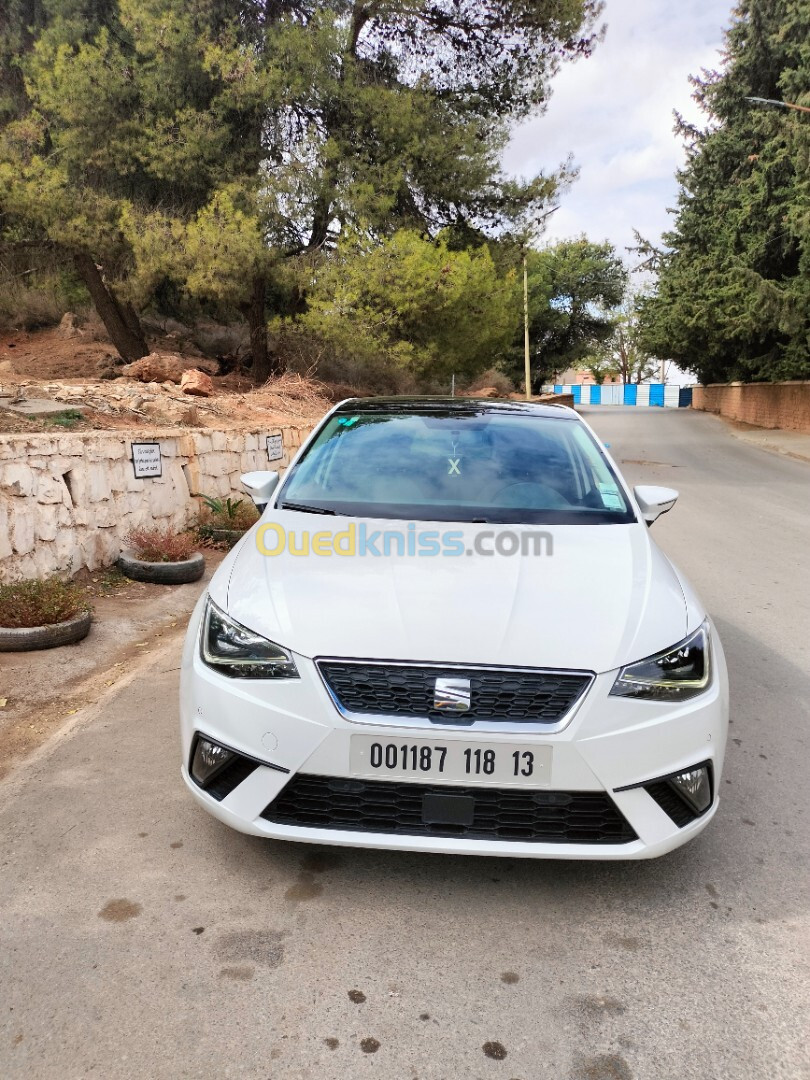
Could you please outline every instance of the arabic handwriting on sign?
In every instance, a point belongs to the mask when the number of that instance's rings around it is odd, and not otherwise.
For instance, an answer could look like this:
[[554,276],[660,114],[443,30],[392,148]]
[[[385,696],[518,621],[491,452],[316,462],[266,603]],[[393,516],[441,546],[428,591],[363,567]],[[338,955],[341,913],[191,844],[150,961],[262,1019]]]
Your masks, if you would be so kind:
[[460,458],[452,459],[454,458],[448,458],[449,466],[448,475],[461,475],[460,470]]

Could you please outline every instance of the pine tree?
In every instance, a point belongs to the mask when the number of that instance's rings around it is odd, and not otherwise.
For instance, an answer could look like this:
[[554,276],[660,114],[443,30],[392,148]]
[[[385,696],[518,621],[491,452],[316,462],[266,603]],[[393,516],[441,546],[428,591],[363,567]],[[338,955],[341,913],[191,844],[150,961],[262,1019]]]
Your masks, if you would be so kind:
[[686,140],[688,160],[679,176],[680,190],[674,228],[664,236],[657,291],[641,304],[642,338],[650,354],[671,357],[704,381],[797,379],[810,376],[810,114],[751,102],[752,97],[810,105],[810,8],[805,0],[742,0],[727,33],[723,69],[694,78],[695,96],[708,119],[701,130],[678,118],[677,129]]
[[250,323],[256,375],[269,374],[265,318],[280,259],[330,246],[348,223],[385,237],[404,226],[435,232],[445,225],[468,221],[488,229],[529,221],[556,190],[556,177],[539,176],[523,184],[501,176],[498,157],[510,122],[543,105],[550,78],[563,60],[589,52],[599,0],[450,0],[310,3],[291,0],[46,0],[47,17],[22,65],[26,101],[0,133],[0,207],[7,218],[46,238],[73,258],[121,354],[130,359],[146,349],[137,314],[163,281],[173,281],[194,295],[242,309]]

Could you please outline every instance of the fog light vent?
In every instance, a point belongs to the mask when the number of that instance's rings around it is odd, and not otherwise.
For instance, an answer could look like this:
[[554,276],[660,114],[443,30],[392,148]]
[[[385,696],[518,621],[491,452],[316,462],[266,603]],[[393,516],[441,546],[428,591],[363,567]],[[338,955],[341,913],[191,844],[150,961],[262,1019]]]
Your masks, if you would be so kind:
[[669,782],[674,788],[680,797],[692,808],[697,815],[701,815],[710,807],[712,800],[711,782],[708,765],[703,765],[678,774],[670,778]]
[[197,740],[192,759],[191,770],[192,777],[199,786],[205,788],[221,770],[227,766],[237,755],[232,751],[221,746],[200,735]]

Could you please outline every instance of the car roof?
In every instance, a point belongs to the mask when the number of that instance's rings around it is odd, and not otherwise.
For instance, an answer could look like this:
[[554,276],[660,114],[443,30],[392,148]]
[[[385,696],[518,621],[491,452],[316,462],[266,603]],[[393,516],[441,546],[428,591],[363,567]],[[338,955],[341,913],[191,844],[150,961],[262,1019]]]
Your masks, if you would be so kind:
[[567,406],[524,401],[450,397],[424,397],[386,397],[352,398],[341,402],[334,410],[334,414],[371,415],[382,413],[420,414],[431,413],[456,416],[460,418],[480,416],[484,414],[513,414],[552,418],[560,420],[580,420],[578,414]]

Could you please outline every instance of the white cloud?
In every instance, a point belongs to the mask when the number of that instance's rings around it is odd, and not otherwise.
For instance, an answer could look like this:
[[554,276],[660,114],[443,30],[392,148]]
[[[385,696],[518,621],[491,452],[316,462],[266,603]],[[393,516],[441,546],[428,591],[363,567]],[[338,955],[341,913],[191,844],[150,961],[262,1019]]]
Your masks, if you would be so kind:
[[525,176],[554,169],[572,153],[580,176],[562,196],[560,208],[549,218],[545,239],[554,240],[585,233],[594,240],[610,239],[622,253],[633,241],[633,228],[655,242],[669,225],[667,208],[675,205],[677,188],[674,171],[683,163],[682,144],[673,131],[673,109],[696,121],[700,114],[691,97],[690,74],[698,74],[703,67],[719,67],[723,30],[730,21],[731,0],[607,0],[605,19],[608,25],[606,37],[590,58],[565,67],[556,78],[547,112],[517,128],[503,158],[506,171]]

